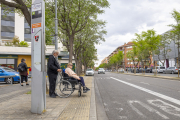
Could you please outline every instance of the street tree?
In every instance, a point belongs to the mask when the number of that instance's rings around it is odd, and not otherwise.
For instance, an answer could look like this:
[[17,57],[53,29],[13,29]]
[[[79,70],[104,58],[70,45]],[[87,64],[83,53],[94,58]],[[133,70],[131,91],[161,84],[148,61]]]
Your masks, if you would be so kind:
[[136,38],[134,39],[133,40],[134,47],[136,47],[137,51],[137,57],[141,63],[141,67],[145,68],[144,67],[145,65],[147,60],[149,57],[148,53],[149,55],[149,50],[147,49],[148,47],[147,43],[145,42],[145,38],[143,36],[143,32],[140,34],[135,33]]
[[[172,14],[172,18],[175,20],[176,24],[170,24],[169,27],[170,25],[173,29],[171,31],[174,35],[174,41],[176,45],[177,43],[178,55],[178,60],[179,62],[180,60],[180,50],[179,52],[180,46],[180,12],[179,12],[175,10],[172,10],[174,11],[170,14]],[[180,64],[178,61],[179,66]]]
[[[67,40],[69,55],[69,62],[72,62],[73,51],[73,47],[75,36],[75,35],[81,31],[86,27],[87,23],[91,22],[94,18],[97,18],[97,15],[100,14],[104,13],[104,10],[101,9],[108,7],[109,7],[109,4],[107,0],[97,0],[99,1],[92,0],[88,1],[82,0],[58,0],[57,3],[58,8],[57,10],[58,22],[58,26],[60,31],[59,33],[63,34],[67,37],[66,41]],[[47,7],[53,12],[55,12],[54,4],[53,2]],[[53,14],[51,18],[55,18]]]
[[31,25],[31,14],[29,10],[30,6],[31,8],[32,0],[11,0],[13,1],[7,0],[0,0],[1,7],[4,7],[5,9],[5,11],[3,12],[9,13],[7,12],[12,12],[10,11],[12,10],[7,7],[11,7],[15,8],[15,12],[17,12],[22,15],[24,16],[27,21],[30,27]]
[[123,56],[124,56],[122,51],[117,51],[119,52],[110,57],[110,63],[112,64],[112,68],[114,66],[117,72],[120,65],[122,65],[123,60]]
[[126,57],[131,61],[133,62],[133,64],[135,67],[134,73],[136,74],[136,68],[139,63],[140,60],[139,60],[137,56],[138,56],[138,52],[136,47],[134,46],[132,47],[134,48],[126,53]]
[[[32,4],[32,0],[11,0],[13,1],[7,0],[0,0],[1,7],[5,8],[4,9],[5,16],[2,17],[6,17],[6,13],[7,14],[11,12],[14,12],[19,14],[20,16],[24,16],[26,20],[30,27],[31,29],[31,14],[30,9]],[[49,2],[48,0],[45,0],[45,27],[46,25],[45,32],[46,34],[45,39],[46,37],[45,41],[47,45],[53,44],[52,43],[54,31],[54,19],[50,19],[52,14],[54,14],[48,7],[52,2],[53,1]],[[13,10],[10,8],[14,8]]]
[[149,65],[149,69],[151,66],[150,66],[152,62],[152,58],[151,60],[153,53],[153,52],[157,50],[160,43],[161,36],[156,34],[156,33],[153,29],[151,30],[147,30],[147,32],[142,32],[142,36],[143,36],[145,41],[147,45],[147,48],[148,52],[147,50],[148,60],[147,61]]
[[84,66],[84,71],[85,73],[87,68],[92,66],[92,62],[94,64],[93,62],[97,60],[97,48],[96,50],[95,45],[94,47],[93,45],[88,47],[84,46],[84,48],[82,50],[84,51],[82,55],[82,62]]

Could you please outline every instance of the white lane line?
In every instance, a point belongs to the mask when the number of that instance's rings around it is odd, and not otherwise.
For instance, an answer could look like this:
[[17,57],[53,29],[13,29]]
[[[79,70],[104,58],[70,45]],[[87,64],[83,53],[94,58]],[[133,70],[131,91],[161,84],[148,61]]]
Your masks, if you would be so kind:
[[148,110],[149,111],[153,113],[156,113],[157,114],[164,119],[169,119],[169,118],[158,111],[154,109],[146,104],[142,102],[134,100],[135,101],[130,100],[132,101],[128,101],[128,103],[132,108],[134,110],[140,115],[145,118],[146,116],[142,114],[144,113],[141,113],[138,109],[133,106],[133,103],[137,103]]
[[177,107],[167,103],[158,99],[154,100],[148,100],[148,103],[159,108],[167,113],[172,114],[170,115],[174,115],[180,117],[180,108]]
[[142,117],[145,118],[147,117],[136,108],[131,104],[135,101],[128,101],[129,106],[138,114]]
[[143,91],[158,97],[169,101],[174,103],[178,105],[180,105],[180,100],[167,96],[153,91],[139,86],[126,82],[112,77],[111,78],[120,82],[128,85]]
[[149,83],[141,82],[140,83],[148,85],[151,85]]

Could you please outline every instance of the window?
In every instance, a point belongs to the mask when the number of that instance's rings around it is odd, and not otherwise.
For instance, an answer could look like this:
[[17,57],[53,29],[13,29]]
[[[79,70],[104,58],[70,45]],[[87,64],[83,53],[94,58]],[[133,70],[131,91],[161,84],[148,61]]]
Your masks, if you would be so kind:
[[14,33],[14,27],[10,26],[1,26],[1,32],[9,32]]
[[[10,12],[6,15],[9,16],[15,16],[15,13]],[[1,10],[1,15],[5,15],[4,12],[4,10]]]
[[31,38],[31,34],[24,34],[24,38]]
[[31,34],[31,29],[29,28],[25,28],[24,31],[25,34]]
[[24,26],[24,28],[30,28],[30,27],[28,23],[25,23]]
[[6,32],[1,32],[1,36],[12,37],[14,37],[14,33]]
[[15,23],[13,21],[9,21],[1,20],[1,26],[15,26]]
[[1,20],[10,21],[15,21],[15,17],[13,16],[7,16],[1,15]]
[[165,69],[165,67],[160,67],[160,69]]

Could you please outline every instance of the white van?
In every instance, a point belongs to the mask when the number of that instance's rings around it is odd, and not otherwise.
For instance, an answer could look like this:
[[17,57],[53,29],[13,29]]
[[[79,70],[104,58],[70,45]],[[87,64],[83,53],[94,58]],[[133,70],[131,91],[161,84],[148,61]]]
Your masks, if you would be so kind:
[[157,69],[157,73],[163,73],[163,72],[166,68],[163,66],[156,66],[156,68],[152,70],[152,72],[156,72]]

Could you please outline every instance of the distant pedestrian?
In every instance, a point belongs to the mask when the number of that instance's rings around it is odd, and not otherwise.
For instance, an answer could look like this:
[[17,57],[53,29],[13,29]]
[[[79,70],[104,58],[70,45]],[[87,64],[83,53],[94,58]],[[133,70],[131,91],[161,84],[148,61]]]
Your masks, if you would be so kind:
[[21,76],[21,86],[23,86],[23,79],[25,79],[26,85],[30,85],[28,84],[27,75],[27,70],[28,68],[26,63],[25,62],[26,60],[22,58],[21,61],[21,62],[18,66],[18,70]]
[[53,98],[56,98],[57,94],[55,92],[56,79],[57,79],[58,72],[62,72],[61,71],[58,61],[57,62],[56,57],[58,57],[59,52],[56,50],[55,50],[51,53],[53,54],[49,56],[48,65],[47,64],[48,69],[47,74],[48,72],[49,82],[49,96]]

